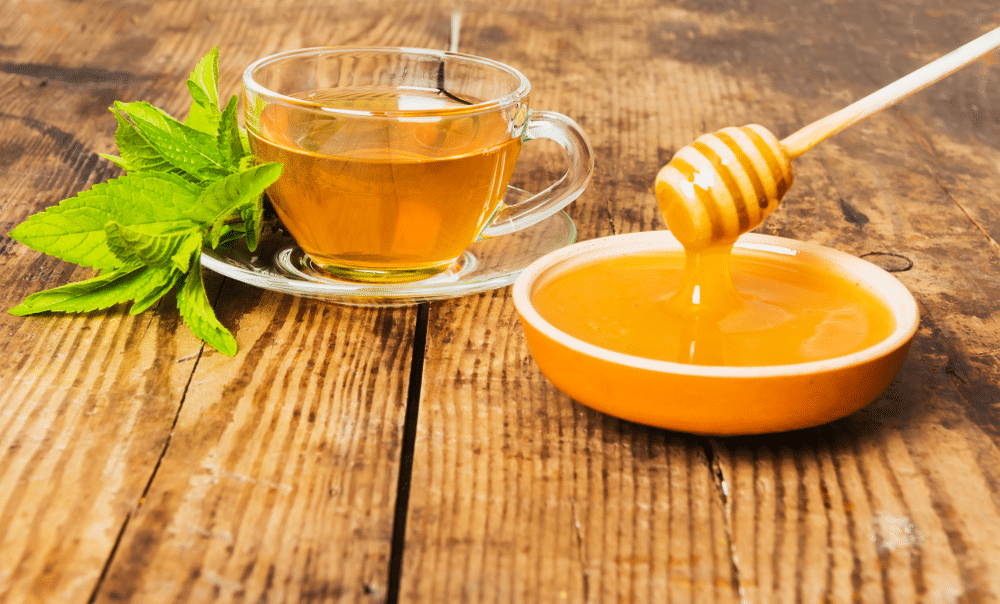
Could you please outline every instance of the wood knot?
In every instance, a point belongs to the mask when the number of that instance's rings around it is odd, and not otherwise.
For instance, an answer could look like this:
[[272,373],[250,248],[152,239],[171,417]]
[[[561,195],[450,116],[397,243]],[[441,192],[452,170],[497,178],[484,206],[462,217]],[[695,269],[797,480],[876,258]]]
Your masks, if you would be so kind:
[[902,255],[889,252],[868,252],[860,257],[888,272],[902,272],[910,270],[913,266],[913,261]]

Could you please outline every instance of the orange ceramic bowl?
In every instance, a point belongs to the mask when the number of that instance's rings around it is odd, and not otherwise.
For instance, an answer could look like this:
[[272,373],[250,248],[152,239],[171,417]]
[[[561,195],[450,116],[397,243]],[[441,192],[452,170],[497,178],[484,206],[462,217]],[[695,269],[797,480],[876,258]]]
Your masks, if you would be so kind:
[[667,231],[654,231],[596,239],[561,248],[539,259],[522,272],[513,286],[513,297],[530,350],[540,369],[555,386],[577,401],[605,413],[639,423],[686,432],[721,435],[769,433],[810,427],[843,417],[873,401],[889,385],[902,364],[919,322],[917,306],[908,289],[889,273],[857,257],[815,244],[757,234],[745,234],[736,244],[733,254],[774,254],[784,262],[803,262],[844,277],[872,294],[890,310],[896,320],[895,330],[884,340],[859,352],[824,360],[795,364],[751,367],[690,365],[637,357],[601,348],[566,334],[549,323],[532,305],[532,293],[557,275],[582,265],[634,253],[682,250],[679,242]]

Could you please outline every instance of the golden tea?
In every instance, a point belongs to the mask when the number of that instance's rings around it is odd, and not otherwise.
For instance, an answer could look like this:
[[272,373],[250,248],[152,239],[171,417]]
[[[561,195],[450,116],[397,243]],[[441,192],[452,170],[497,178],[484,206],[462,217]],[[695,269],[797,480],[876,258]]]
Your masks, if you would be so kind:
[[[706,365],[733,366],[756,366],[790,364],[827,359],[859,351],[886,339],[896,326],[890,311],[874,297],[839,276],[805,263],[735,254],[730,258],[728,248],[719,251],[719,259],[728,261],[737,300],[729,299],[728,285],[709,280],[689,288],[692,269],[682,252],[644,253],[589,264],[556,277],[535,290],[531,300],[542,316],[557,328],[581,340],[614,351],[652,359]],[[709,266],[708,274],[716,279],[725,279],[718,266]],[[678,303],[677,291],[691,297],[686,305]]]
[[[498,210],[521,147],[520,133],[512,132],[503,112],[470,113],[460,110],[475,99],[456,100],[431,89],[339,88],[298,93],[293,97],[340,111],[327,113],[279,104],[266,105],[259,118],[259,133],[250,131],[250,142],[257,160],[281,162],[285,166],[279,181],[267,191],[283,224],[312,260],[335,275],[366,280],[410,280],[445,270],[474,241]],[[406,117],[408,111],[433,109],[435,115]],[[386,121],[385,114],[399,116]]]

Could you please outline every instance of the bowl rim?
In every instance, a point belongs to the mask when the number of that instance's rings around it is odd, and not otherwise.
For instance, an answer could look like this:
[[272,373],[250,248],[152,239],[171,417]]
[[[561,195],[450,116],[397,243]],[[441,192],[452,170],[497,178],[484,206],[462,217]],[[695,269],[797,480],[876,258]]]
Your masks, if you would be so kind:
[[594,345],[563,332],[543,318],[531,302],[531,294],[539,279],[594,260],[615,258],[635,252],[678,251],[684,249],[670,231],[644,231],[597,238],[581,242],[553,251],[535,261],[520,274],[513,286],[513,301],[521,319],[554,341],[588,356],[616,364],[655,372],[708,377],[753,378],[809,375],[843,369],[875,360],[891,353],[910,342],[919,325],[919,311],[912,294],[894,275],[859,257],[815,243],[755,233],[744,234],[736,241],[735,248],[794,255],[801,253],[809,254],[838,269],[838,274],[866,285],[869,291],[887,306],[897,322],[892,333],[880,342],[862,350],[832,358],[793,364],[754,366],[718,366],[698,365],[651,359],[618,352]]

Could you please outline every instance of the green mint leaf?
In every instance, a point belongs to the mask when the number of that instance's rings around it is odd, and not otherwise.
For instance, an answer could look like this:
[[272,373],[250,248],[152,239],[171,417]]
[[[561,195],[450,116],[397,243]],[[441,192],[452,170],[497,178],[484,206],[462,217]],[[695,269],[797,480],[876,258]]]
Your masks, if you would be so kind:
[[116,101],[114,108],[118,115],[125,116],[143,142],[149,144],[142,149],[154,153],[173,168],[188,176],[195,182],[217,178],[228,174],[218,147],[215,135],[202,132],[183,124],[156,107],[144,102],[121,103]]
[[264,214],[263,201],[263,195],[258,195],[252,202],[246,205],[240,210],[241,218],[243,219],[244,233],[248,250],[252,252],[256,250],[259,245]]
[[152,172],[127,175],[118,179],[119,189],[112,192],[115,197],[111,200],[116,209],[115,213],[123,224],[129,225],[156,222],[169,222],[182,219],[182,215],[196,203],[204,188],[173,174]]
[[[239,135],[240,139],[244,152],[244,156],[243,160],[250,159],[252,160],[251,149],[248,135],[245,129],[239,128]],[[241,161],[241,167],[243,162]]]
[[126,171],[131,171],[129,166],[124,159],[118,156],[107,154],[102,153],[98,153],[98,156],[102,158],[110,161],[116,165],[120,168]]
[[87,280],[35,293],[27,297],[22,304],[9,310],[11,314],[22,316],[50,311],[55,312],[86,312],[105,308],[131,300],[139,293],[146,291],[154,284],[162,280],[166,271],[135,265],[120,268]]
[[115,255],[125,264],[141,264],[157,268],[172,269],[187,272],[190,267],[192,255],[200,250],[203,241],[201,227],[188,219],[169,223],[163,222],[131,226],[126,226],[114,221],[109,222],[105,227],[108,246]]
[[192,98],[192,103],[187,117],[184,122],[188,126],[214,136],[219,130],[221,115],[219,108],[219,90],[218,86],[219,68],[219,47],[214,47],[208,54],[199,61],[187,82],[187,86]]
[[223,247],[233,243],[245,237],[242,225],[229,225],[229,228],[220,236],[218,245],[215,247]]
[[196,234],[188,235],[176,249],[174,254],[171,259],[171,264],[183,272],[189,272],[196,263],[200,263],[199,259],[204,245],[204,233],[199,230]]
[[217,246],[222,235],[221,228],[224,223],[236,217],[242,218],[242,206],[251,203],[255,203],[266,188],[276,181],[282,169],[282,164],[269,163],[253,167],[215,182],[206,187],[196,204],[186,215],[193,220],[209,226],[209,241],[213,248]]
[[229,171],[234,173],[240,171],[241,162],[248,154],[243,142],[243,136],[238,123],[238,97],[233,95],[223,111],[218,125],[217,146]]
[[158,173],[137,173],[97,184],[90,189],[32,216],[11,231],[10,236],[33,249],[79,265],[101,269],[116,268],[124,264],[108,246],[105,225],[112,221],[127,226],[152,223],[169,222],[184,218],[184,213],[190,209],[203,190],[175,175]]
[[144,171],[173,172],[184,176],[184,171],[174,167],[153,145],[142,136],[134,124],[124,114],[117,111],[113,106],[111,110],[118,124],[115,134],[116,143],[121,157],[116,160],[112,156],[107,157],[129,173]]
[[221,114],[218,107],[207,95],[205,91],[189,80],[187,84],[192,98],[192,103],[184,123],[187,126],[213,136],[218,131]]
[[[239,171],[246,171],[251,169],[256,165],[256,161],[254,157],[248,153],[241,160],[239,164]],[[243,134],[245,135],[245,131]]]
[[184,277],[184,273],[175,270],[151,269],[150,272],[155,274],[159,279],[157,282],[151,279],[147,287],[137,292],[134,297],[134,302],[129,311],[131,315],[136,315],[146,310],[155,304],[175,286]]
[[237,344],[234,337],[218,320],[206,294],[202,277],[199,257],[185,277],[184,282],[177,296],[177,305],[183,319],[194,334],[220,352],[229,356],[235,356],[237,349]]
[[[231,203],[229,207],[223,209],[209,228],[208,236],[209,242],[213,249],[217,248],[229,227],[226,221],[239,218],[242,222],[242,227],[254,229],[244,232],[251,250],[255,249],[260,237],[261,221],[254,218],[263,214],[263,210],[261,197],[265,189],[277,180],[282,168],[281,164],[271,163],[262,165],[247,171],[234,175],[237,182],[228,193]],[[260,210],[255,210],[256,206],[260,206]]]
[[258,246],[263,215],[262,192],[280,175],[280,164],[254,165],[247,134],[238,124],[238,98],[233,94],[223,109],[219,108],[219,50],[216,46],[196,66],[186,84],[193,102],[183,123],[146,102],[116,103],[110,109],[117,122],[115,137],[119,155],[100,154],[127,172],[126,176],[96,185],[29,218],[9,234],[31,248],[73,263],[102,270],[97,277],[33,294],[8,312],[19,316],[49,311],[84,312],[132,301],[130,312],[135,315],[151,307],[180,283],[177,304],[184,320],[198,337],[228,356],[236,355],[236,340],[216,318],[203,286],[200,259],[206,240],[213,246],[245,237],[251,250]]
[[[11,237],[33,249],[82,266],[101,269],[118,267],[122,264],[107,247],[104,226],[112,213],[99,206],[86,206],[85,202],[95,198],[100,199],[100,194],[87,191],[41,213],[33,215],[10,232]],[[71,205],[67,201],[81,201],[81,206]]]
[[192,72],[188,81],[190,87],[194,87],[199,89],[213,106],[218,107],[220,97],[219,90],[219,48],[216,46],[211,49],[208,54],[199,61]]

